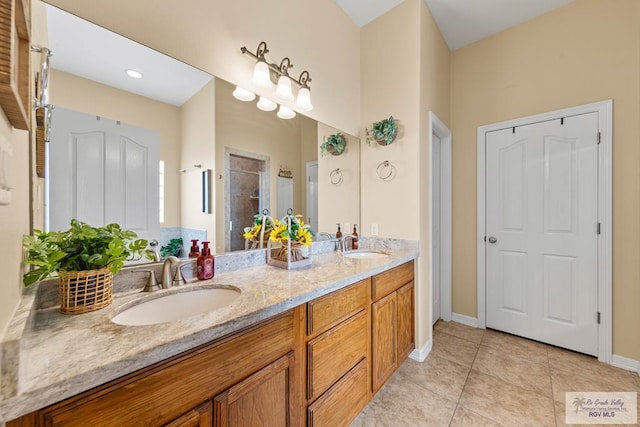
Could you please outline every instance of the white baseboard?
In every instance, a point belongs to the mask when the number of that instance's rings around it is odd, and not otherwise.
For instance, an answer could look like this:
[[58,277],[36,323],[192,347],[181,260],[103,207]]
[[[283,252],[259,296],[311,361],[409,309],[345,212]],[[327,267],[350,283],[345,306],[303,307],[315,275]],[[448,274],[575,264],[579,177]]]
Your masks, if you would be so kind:
[[429,354],[431,352],[432,348],[433,340],[429,339],[425,345],[421,348],[419,349],[415,349],[411,352],[409,356],[410,358],[419,362],[423,362]]
[[619,368],[638,373],[640,373],[640,361],[622,356],[617,355],[613,354],[611,362],[611,365]]
[[478,319],[473,317],[468,316],[456,313],[452,313],[452,315],[451,320],[465,325],[473,327],[478,328]]

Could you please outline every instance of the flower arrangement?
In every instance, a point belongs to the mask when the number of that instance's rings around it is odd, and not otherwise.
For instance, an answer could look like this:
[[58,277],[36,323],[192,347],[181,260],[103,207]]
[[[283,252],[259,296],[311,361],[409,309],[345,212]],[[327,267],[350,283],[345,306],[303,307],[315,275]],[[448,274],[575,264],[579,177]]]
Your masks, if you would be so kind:
[[252,226],[244,228],[243,238],[246,240],[252,241],[251,246],[247,249],[254,249],[262,246],[262,242],[264,242],[264,236],[268,237],[273,229],[280,225],[280,221],[276,219],[275,220],[268,215],[268,211],[264,210],[263,214],[258,214],[254,215],[254,222]]
[[[309,248],[312,242],[312,233],[309,225],[305,224],[300,215],[293,215],[291,209],[289,209],[287,216],[276,222],[274,227],[271,231],[269,237],[267,256],[267,260],[268,264],[287,269],[294,268],[303,267],[311,264],[310,253],[308,249],[304,250],[302,248]],[[280,247],[273,247],[274,244],[280,244]]]
[[[291,240],[292,244],[299,244],[306,247],[310,246],[312,241],[312,236],[310,230],[310,226],[304,223],[300,216],[288,215],[280,221],[276,220],[276,227],[272,229],[269,238],[272,242],[279,242],[284,245],[287,245],[287,241]],[[289,223],[292,225],[289,227]]]

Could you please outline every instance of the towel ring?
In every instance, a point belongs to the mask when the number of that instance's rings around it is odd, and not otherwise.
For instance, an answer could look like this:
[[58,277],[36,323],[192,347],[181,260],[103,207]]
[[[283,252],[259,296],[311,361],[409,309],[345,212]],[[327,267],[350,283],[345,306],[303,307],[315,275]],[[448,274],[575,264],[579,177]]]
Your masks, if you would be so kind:
[[342,173],[338,167],[330,172],[330,180],[331,184],[336,185],[336,186],[341,184],[343,180],[343,176]]
[[377,176],[382,180],[387,182],[392,180],[395,174],[396,169],[387,159],[379,164],[376,170]]

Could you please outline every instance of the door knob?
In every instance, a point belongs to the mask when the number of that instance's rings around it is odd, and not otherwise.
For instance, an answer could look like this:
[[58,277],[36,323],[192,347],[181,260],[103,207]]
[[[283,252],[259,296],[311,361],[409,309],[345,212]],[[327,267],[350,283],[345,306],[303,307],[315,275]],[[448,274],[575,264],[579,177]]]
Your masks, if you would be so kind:
[[489,243],[494,244],[498,241],[497,240],[495,237],[492,236],[488,238]]

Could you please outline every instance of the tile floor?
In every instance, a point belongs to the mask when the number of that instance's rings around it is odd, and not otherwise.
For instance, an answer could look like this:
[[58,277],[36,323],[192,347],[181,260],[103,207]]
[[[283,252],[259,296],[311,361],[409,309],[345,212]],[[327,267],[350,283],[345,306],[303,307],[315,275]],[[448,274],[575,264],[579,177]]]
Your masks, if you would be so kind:
[[640,378],[637,374],[603,364],[590,357],[499,332],[474,328],[453,322],[438,321],[434,327],[434,340],[432,352],[422,364],[410,359],[403,364],[353,422],[350,427],[387,426],[391,427],[408,426],[565,426],[565,391],[636,391],[640,397]]

